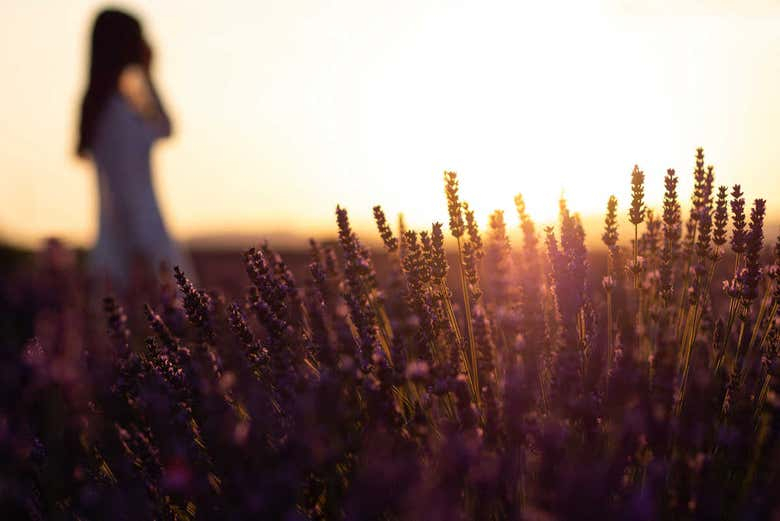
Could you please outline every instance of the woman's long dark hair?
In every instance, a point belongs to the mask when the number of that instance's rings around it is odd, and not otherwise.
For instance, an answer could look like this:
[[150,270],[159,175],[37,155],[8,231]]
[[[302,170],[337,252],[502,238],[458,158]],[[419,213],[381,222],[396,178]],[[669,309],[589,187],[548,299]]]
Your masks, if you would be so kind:
[[91,60],[89,74],[89,81],[82,104],[77,151],[79,156],[85,157],[91,148],[97,121],[103,106],[112,93],[116,91],[119,77],[124,68],[131,64],[144,65],[148,58],[148,48],[143,36],[141,26],[136,18],[120,10],[108,9],[99,13],[93,27],[91,47]]

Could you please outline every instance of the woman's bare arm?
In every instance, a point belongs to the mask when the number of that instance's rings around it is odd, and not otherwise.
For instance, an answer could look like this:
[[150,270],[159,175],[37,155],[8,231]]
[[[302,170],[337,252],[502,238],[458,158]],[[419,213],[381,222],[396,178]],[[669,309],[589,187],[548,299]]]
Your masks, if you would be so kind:
[[128,100],[133,108],[155,127],[160,137],[168,137],[171,133],[171,123],[157,92],[148,74],[142,66],[134,65],[126,68],[120,76],[118,88],[120,93]]

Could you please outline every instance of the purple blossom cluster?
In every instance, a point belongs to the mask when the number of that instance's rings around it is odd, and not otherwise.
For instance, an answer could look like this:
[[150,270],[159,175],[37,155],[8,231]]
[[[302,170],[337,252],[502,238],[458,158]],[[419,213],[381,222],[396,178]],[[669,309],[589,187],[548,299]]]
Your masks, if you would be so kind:
[[[338,242],[329,246],[311,241],[301,285],[283,258],[267,245],[247,250],[242,258],[248,287],[235,301],[198,287],[178,267],[163,276],[159,288],[140,299],[108,297],[96,309],[74,279],[72,263],[61,262],[62,251],[40,263],[37,274],[49,292],[39,294],[29,341],[0,350],[0,509],[8,519],[420,519],[765,519],[780,515],[780,335],[780,242],[768,268],[764,248],[765,201],[757,199],[747,215],[740,186],[717,188],[701,149],[696,154],[692,208],[684,226],[674,170],[667,171],[662,212],[645,206],[645,173],[633,167],[628,221],[634,233],[630,256],[622,253],[618,198],[609,197],[603,236],[606,258],[588,254],[581,218],[561,200],[559,227],[545,227],[541,238],[520,194],[515,199],[522,243],[514,248],[503,212],[492,213],[483,239],[474,211],[460,198],[457,174],[444,173],[451,243],[439,222],[424,230],[393,229],[380,206],[372,208],[384,251],[371,253],[352,229],[347,210],[337,207]],[[592,268],[603,258],[606,271]]]

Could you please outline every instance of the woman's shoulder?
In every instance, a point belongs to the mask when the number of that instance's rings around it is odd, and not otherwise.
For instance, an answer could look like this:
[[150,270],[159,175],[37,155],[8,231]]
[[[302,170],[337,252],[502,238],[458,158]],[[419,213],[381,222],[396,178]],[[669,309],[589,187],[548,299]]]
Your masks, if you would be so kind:
[[102,109],[97,124],[93,147],[93,153],[97,156],[105,156],[106,153],[115,154],[118,146],[129,147],[143,146],[148,147],[154,139],[143,116],[137,110],[123,93],[116,91],[107,98]]
[[105,138],[110,141],[121,138],[120,136],[142,132],[143,124],[143,119],[130,102],[123,94],[117,91],[110,95],[105,101],[97,124],[96,141],[95,146]]

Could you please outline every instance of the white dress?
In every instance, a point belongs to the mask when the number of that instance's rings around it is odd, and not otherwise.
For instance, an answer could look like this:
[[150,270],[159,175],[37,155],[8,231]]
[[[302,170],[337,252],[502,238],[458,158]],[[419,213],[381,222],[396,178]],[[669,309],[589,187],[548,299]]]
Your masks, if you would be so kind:
[[99,201],[99,226],[97,240],[89,256],[90,271],[100,285],[107,284],[112,290],[125,290],[134,280],[140,267],[143,273],[157,275],[162,264],[167,264],[168,268],[178,265],[190,276],[194,276],[187,259],[171,238],[164,223],[153,188],[150,164],[150,151],[155,140],[170,135],[170,124],[162,109],[154,121],[143,117],[122,94],[115,93],[107,101],[97,122],[92,147],[92,157],[97,173]]

